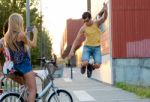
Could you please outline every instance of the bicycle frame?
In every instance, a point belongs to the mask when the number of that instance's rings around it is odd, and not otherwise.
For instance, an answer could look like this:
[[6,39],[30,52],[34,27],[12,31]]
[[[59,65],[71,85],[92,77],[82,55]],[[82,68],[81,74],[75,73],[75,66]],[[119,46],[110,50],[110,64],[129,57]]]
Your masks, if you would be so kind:
[[53,85],[52,81],[51,83],[50,81],[47,86],[39,93],[37,99],[41,99],[46,93],[46,92],[50,90]]
[[[44,89],[40,92],[39,91],[37,98],[36,96],[36,101],[38,101],[40,99],[52,88],[53,92],[55,92],[55,91],[54,87],[55,89],[53,81],[54,79],[51,74],[52,73],[48,71],[48,73],[47,77],[49,80],[49,82]],[[48,70],[47,66],[49,63],[50,62],[45,62],[44,67],[44,69]]]

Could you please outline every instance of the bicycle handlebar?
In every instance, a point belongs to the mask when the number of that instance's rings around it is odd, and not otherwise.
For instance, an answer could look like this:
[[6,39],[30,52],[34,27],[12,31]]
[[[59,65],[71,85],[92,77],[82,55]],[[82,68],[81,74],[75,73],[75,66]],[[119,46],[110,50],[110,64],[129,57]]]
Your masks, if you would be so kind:
[[52,59],[48,60],[47,61],[46,57],[41,57],[43,58],[38,58],[36,59],[42,61],[42,63],[46,64],[50,63],[54,65],[56,65],[56,61]]

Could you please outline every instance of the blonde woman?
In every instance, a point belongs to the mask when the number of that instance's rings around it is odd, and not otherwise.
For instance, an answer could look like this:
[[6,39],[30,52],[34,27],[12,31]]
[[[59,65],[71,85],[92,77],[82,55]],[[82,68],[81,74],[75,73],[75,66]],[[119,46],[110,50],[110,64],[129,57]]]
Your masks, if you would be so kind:
[[23,75],[23,76],[25,80],[25,84],[27,85],[29,93],[28,98],[28,102],[35,102],[36,90],[36,83],[34,74],[32,70],[32,66],[30,62],[30,58],[27,52],[27,48],[28,46],[32,47],[36,47],[37,41],[37,34],[38,32],[35,26],[32,30],[34,36],[33,37],[32,41],[30,40],[26,37],[26,33],[24,31],[24,23],[23,18],[20,14],[16,13],[14,13],[10,15],[8,22],[8,29],[5,35],[4,36],[4,42],[6,47],[9,48],[10,53],[12,61],[14,62],[14,66],[15,70]]

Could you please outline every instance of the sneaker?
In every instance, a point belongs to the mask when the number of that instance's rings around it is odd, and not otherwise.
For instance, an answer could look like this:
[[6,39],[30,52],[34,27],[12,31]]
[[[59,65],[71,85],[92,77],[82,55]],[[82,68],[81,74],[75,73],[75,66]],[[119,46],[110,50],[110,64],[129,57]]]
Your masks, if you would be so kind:
[[86,70],[86,69],[87,68],[82,66],[80,70],[81,70],[81,74],[84,74]]
[[87,76],[89,79],[92,75],[93,68],[91,64],[88,64],[87,69]]

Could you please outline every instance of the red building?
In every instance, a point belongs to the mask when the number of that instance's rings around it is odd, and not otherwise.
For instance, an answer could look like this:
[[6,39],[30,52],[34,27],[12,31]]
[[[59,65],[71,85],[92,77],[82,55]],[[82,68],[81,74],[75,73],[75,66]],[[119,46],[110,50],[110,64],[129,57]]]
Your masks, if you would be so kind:
[[112,36],[112,54],[113,58],[133,58],[142,57],[142,58],[146,57],[150,57],[150,46],[149,48],[150,42],[150,34],[149,30],[150,26],[150,8],[149,3],[150,5],[150,0],[112,0],[112,6],[111,10],[112,14],[111,22]]
[[[75,40],[76,36],[77,35],[80,28],[83,24],[83,21],[80,19],[68,19],[66,23],[66,28],[64,32],[63,37],[61,44],[62,44],[61,47],[61,57],[63,58],[67,57],[67,56],[69,53],[74,40]],[[84,38],[85,37],[81,38],[78,46],[77,49],[82,45],[82,40],[83,42]],[[77,65],[77,61],[75,59],[74,64]],[[78,53],[76,57],[79,55]]]

